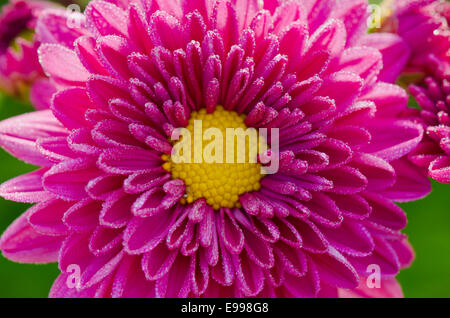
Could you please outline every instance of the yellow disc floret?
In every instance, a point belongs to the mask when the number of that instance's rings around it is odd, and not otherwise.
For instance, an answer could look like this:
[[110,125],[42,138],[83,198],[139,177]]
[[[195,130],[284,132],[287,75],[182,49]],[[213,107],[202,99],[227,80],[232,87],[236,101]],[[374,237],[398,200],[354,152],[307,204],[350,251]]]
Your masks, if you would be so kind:
[[182,202],[191,203],[201,198],[205,198],[207,203],[215,209],[223,207],[229,208],[240,207],[239,196],[247,192],[259,190],[262,166],[257,161],[257,155],[267,148],[266,139],[258,135],[255,129],[248,129],[244,122],[245,116],[218,106],[213,113],[208,113],[203,109],[191,113],[189,122],[178,141],[174,142],[171,156],[163,155],[162,159],[166,161],[163,165],[164,169],[171,172],[173,178],[184,180],[186,187],[186,194]]

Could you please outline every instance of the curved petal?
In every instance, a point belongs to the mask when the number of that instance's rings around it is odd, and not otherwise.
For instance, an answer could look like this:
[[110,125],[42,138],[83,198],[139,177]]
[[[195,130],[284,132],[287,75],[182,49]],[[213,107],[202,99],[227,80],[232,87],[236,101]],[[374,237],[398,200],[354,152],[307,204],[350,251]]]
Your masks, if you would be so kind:
[[42,235],[35,231],[28,221],[29,213],[24,213],[10,225],[0,238],[0,249],[5,257],[16,262],[25,263],[47,263],[57,261],[60,248],[65,236],[54,236]]
[[56,119],[52,114],[50,110],[44,110],[20,115],[0,122],[0,146],[14,156],[29,163],[40,166],[50,166],[51,162],[42,154],[39,151],[36,145],[36,140],[39,138],[67,136],[67,131]]

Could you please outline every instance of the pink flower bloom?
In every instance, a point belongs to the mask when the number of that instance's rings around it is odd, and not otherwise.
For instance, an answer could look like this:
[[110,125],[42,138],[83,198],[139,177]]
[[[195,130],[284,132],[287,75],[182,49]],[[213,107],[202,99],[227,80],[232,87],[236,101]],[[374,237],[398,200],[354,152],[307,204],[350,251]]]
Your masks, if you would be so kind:
[[423,141],[409,156],[415,164],[428,170],[428,175],[439,182],[450,183],[450,77],[450,31],[449,27],[450,13],[450,2],[434,0],[417,0],[413,1],[399,1],[394,16],[397,26],[397,32],[409,45],[412,53],[405,72],[420,72],[424,77],[408,88],[422,110],[412,110],[407,113],[416,116],[426,132]]
[[396,6],[392,19],[395,26],[393,31],[397,33],[407,42],[411,49],[412,54],[408,65],[410,71],[422,71],[429,64],[428,59],[431,54],[439,58],[448,60],[450,47],[450,31],[449,27],[450,15],[450,3],[444,0],[400,0],[395,2]]
[[[26,93],[31,85],[30,98],[37,109],[48,108],[51,96],[55,91],[45,78],[42,68],[39,63],[38,59],[37,50],[40,44],[35,41],[29,41],[19,36],[24,32],[32,30],[36,27],[37,18],[43,10],[54,6],[50,3],[45,1],[35,1],[13,0],[3,7],[0,16],[0,89],[9,94],[22,97]],[[17,49],[10,46],[14,41],[17,46]]]
[[[236,0],[228,1],[186,0],[91,1],[85,12],[85,28],[70,29],[62,12],[45,12],[38,21],[37,35],[42,44],[39,50],[41,65],[58,89],[50,109],[15,117],[0,123],[0,145],[18,158],[43,168],[4,183],[0,188],[3,198],[35,204],[9,227],[0,239],[0,249],[11,260],[30,263],[58,262],[62,272],[49,293],[53,297],[323,297],[350,296],[352,292],[362,296],[386,295],[401,296],[401,292],[393,277],[413,260],[413,253],[401,231],[406,224],[406,214],[393,202],[420,199],[431,190],[426,176],[405,158],[423,137],[422,125],[398,117],[406,108],[408,96],[400,87],[382,81],[393,81],[404,67],[409,51],[401,39],[391,34],[366,34],[366,2],[361,0],[335,1],[328,0],[276,1]],[[213,118],[215,122],[243,120],[246,127],[279,128],[279,172],[261,177],[248,170],[236,175],[233,163],[229,174],[210,176],[204,164],[188,169],[176,165],[170,156],[172,150],[171,135],[175,127],[185,127],[194,118]],[[363,284],[370,264],[379,265],[383,286],[379,292],[369,292]],[[79,285],[72,286],[74,266],[80,269]],[[232,196],[238,184],[244,189],[234,201]],[[192,200],[200,192],[204,197]]]
[[412,161],[419,166],[427,169],[430,177],[440,182],[446,183],[450,183],[450,73],[449,69],[450,63],[450,58],[445,61],[439,59],[432,55],[429,58],[429,68],[431,69],[423,81],[417,84],[410,85],[409,90],[414,97],[422,110],[413,110],[412,113],[417,116],[419,122],[421,122],[426,132],[423,140],[420,144],[409,156]]

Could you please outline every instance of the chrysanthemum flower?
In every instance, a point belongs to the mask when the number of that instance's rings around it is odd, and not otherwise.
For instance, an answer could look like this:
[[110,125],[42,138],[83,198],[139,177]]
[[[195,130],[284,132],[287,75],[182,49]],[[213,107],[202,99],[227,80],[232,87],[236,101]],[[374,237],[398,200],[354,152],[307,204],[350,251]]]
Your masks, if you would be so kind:
[[407,42],[411,49],[412,54],[408,63],[408,71],[423,71],[429,64],[429,56],[433,55],[440,59],[448,59],[450,47],[450,31],[449,27],[450,15],[450,3],[444,0],[399,0],[394,2],[394,11],[387,24],[390,25],[389,31],[397,33]]
[[[0,123],[0,145],[15,156],[42,168],[2,184],[0,194],[13,201],[36,203],[10,226],[1,238],[0,248],[8,259],[27,263],[58,262],[62,272],[49,293],[54,297],[189,297],[262,296],[271,297],[398,296],[401,292],[393,277],[414,258],[402,229],[406,225],[406,214],[393,202],[417,199],[429,193],[429,180],[405,157],[422,140],[422,126],[396,116],[406,109],[407,95],[400,87],[382,81],[395,79],[404,65],[407,48],[394,34],[366,34],[366,2],[318,0],[297,1],[253,0],[214,1],[200,0],[123,1],[91,1],[85,12],[85,28],[70,29],[56,12],[43,14],[38,23],[41,65],[59,90],[53,97],[51,109],[18,116]],[[181,165],[173,160],[171,135],[175,128],[190,126],[196,118],[217,129],[244,127],[279,128],[279,152],[269,151],[261,155],[279,155],[280,163],[278,173],[263,176],[255,164],[229,164],[211,169],[208,164]],[[369,264],[379,267],[382,287],[371,293],[366,284]],[[274,146],[269,135],[268,148]]]
[[38,109],[49,108],[50,99],[55,90],[47,81],[38,60],[37,50],[39,46],[39,41],[25,39],[33,36],[31,31],[35,29],[37,18],[42,10],[53,7],[52,3],[44,1],[13,0],[2,8],[0,15],[0,90],[12,95],[24,98],[28,98],[28,93],[32,102]]
[[392,30],[398,33],[410,47],[411,56],[404,71],[406,75],[412,72],[418,74],[410,78],[417,78],[415,83],[409,86],[409,90],[420,106],[421,110],[410,110],[406,114],[415,116],[423,126],[426,133],[422,142],[409,156],[412,162],[428,170],[429,176],[440,182],[450,183],[450,82],[450,31],[449,27],[450,13],[450,2],[435,0],[417,0],[415,1],[398,1],[395,13],[390,19],[395,21],[396,28]]
[[430,56],[429,63],[432,70],[421,83],[410,85],[409,90],[414,97],[421,108],[417,113],[419,120],[423,125],[426,132],[423,140],[420,144],[409,156],[414,163],[428,170],[429,176],[440,182],[446,183],[450,183],[450,68],[450,57],[445,61],[439,59],[434,56]]

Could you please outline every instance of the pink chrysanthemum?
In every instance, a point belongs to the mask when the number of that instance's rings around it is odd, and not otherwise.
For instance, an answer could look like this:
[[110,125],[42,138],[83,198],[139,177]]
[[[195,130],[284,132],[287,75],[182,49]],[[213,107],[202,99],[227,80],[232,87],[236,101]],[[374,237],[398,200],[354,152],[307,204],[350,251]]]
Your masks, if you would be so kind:
[[[35,29],[37,18],[42,10],[55,6],[45,1],[13,0],[3,7],[0,16],[0,89],[9,94],[26,98],[31,85],[30,96],[31,100],[37,109],[49,108],[50,99],[55,90],[47,81],[38,60],[37,50],[40,44],[35,40],[29,41],[20,36]],[[15,43],[15,47],[11,43]]]
[[394,30],[409,44],[411,51],[411,55],[404,73],[414,72],[419,73],[421,78],[414,84],[409,86],[409,90],[422,110],[412,110],[407,112],[408,115],[416,116],[426,132],[423,141],[409,156],[412,162],[428,170],[429,176],[440,182],[450,183],[450,82],[450,31],[449,27],[450,13],[450,2],[435,0],[417,0],[413,1],[399,1],[394,15],[390,19],[395,21],[396,28]]
[[[401,292],[393,277],[414,258],[402,230],[407,217],[394,202],[421,198],[430,191],[428,179],[405,158],[422,138],[422,126],[397,117],[405,110],[408,97],[400,87],[384,82],[394,80],[405,64],[405,45],[393,34],[366,34],[366,1],[333,1],[329,0],[279,1],[231,0],[92,1],[85,11],[85,28],[70,29],[56,11],[44,13],[38,23],[41,65],[59,90],[53,97],[51,109],[18,116],[0,123],[0,145],[15,156],[43,168],[4,183],[0,188],[1,196],[14,201],[36,203],[7,229],[0,241],[2,253],[14,261],[35,263],[58,261],[62,272],[49,294],[54,297],[189,297],[262,296],[271,297],[400,296]],[[191,117],[208,114],[244,118],[246,127],[280,128],[280,168],[276,174],[256,177],[246,173],[211,179],[202,174],[193,176],[194,181],[210,185],[208,194],[191,203],[188,196],[194,192],[185,173],[176,178],[168,160],[172,147],[169,136],[175,127],[185,127]],[[217,193],[223,193],[226,206],[231,202],[220,186],[231,188],[247,179],[258,183],[244,191],[232,207],[222,207]],[[373,292],[365,286],[368,266],[378,265],[383,278],[381,288]],[[80,269],[80,284],[70,285],[76,266]]]
[[421,71],[429,65],[429,56],[433,55],[440,59],[448,59],[450,47],[450,31],[449,27],[450,15],[450,3],[444,0],[399,0],[394,2],[394,14],[389,19],[388,23],[390,31],[397,33],[407,42],[411,49],[412,54],[408,63],[408,71]]
[[426,132],[423,140],[420,144],[409,156],[412,161],[419,166],[428,169],[428,175],[439,182],[450,183],[450,72],[448,66],[450,66],[450,56],[447,62],[438,59],[434,56],[430,56],[429,62],[432,70],[420,84],[409,85],[409,90],[414,97],[421,108],[417,113],[419,120],[423,125]]

